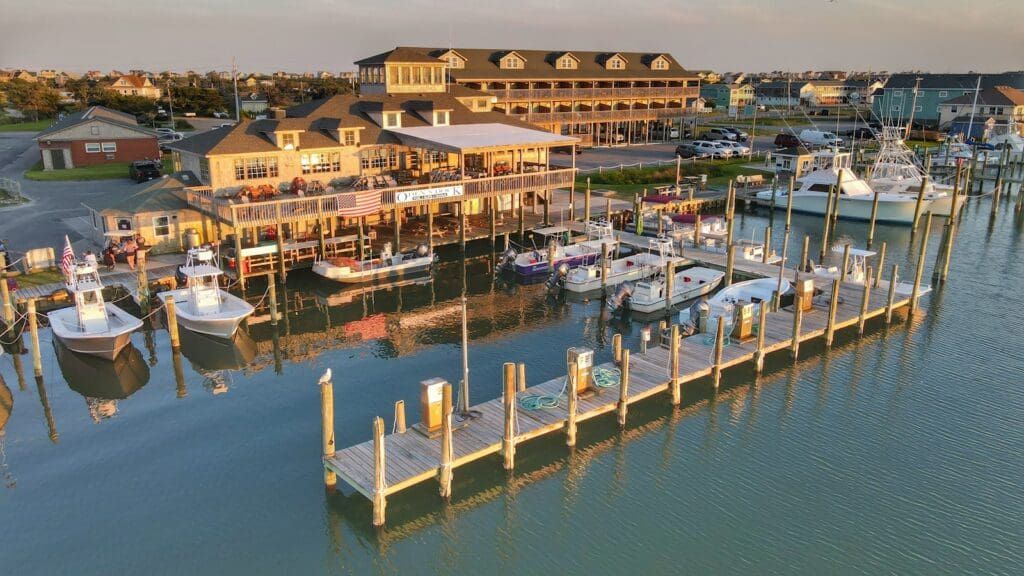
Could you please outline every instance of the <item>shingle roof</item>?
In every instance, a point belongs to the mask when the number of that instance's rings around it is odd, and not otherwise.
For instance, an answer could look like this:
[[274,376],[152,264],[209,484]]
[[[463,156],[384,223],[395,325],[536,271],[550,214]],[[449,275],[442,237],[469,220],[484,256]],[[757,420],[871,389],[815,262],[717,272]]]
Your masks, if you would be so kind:
[[121,75],[115,82],[123,79],[136,88],[141,88],[145,86],[147,79],[143,77],[136,75]]
[[97,212],[108,210],[137,214],[147,212],[169,212],[185,209],[188,205],[181,191],[184,187],[197,185],[201,182],[192,172],[184,171],[152,181],[137,185],[127,194],[121,189],[84,201],[83,205]]
[[[1008,86],[995,86],[995,87],[984,89],[977,94],[977,104],[987,106],[1024,106],[1024,91],[1019,90]],[[971,105],[975,103],[973,90],[972,93],[960,96],[943,102],[943,104],[967,105]]]
[[[696,77],[696,73],[685,70],[670,54],[657,52],[607,52],[589,51],[453,48],[453,50],[466,59],[464,68],[454,68],[449,70],[451,77],[458,81],[467,81],[498,78],[517,80],[540,79],[610,79],[669,78]],[[440,56],[448,52],[450,48],[408,47],[398,47],[391,51],[355,62],[356,65],[380,63],[386,61],[437,62]],[[526,61],[522,69],[502,69],[499,65],[500,58],[511,52],[519,55]],[[576,69],[559,69],[554,66],[558,57],[568,52],[580,60]],[[606,60],[617,53],[628,62],[624,69],[610,70],[604,67]],[[653,70],[649,65],[658,56],[664,56],[669,63],[668,70]]]
[[96,120],[102,121],[135,131],[147,136],[156,136],[156,132],[147,128],[138,125],[134,116],[100,106],[93,106],[84,110],[67,115],[39,133],[34,139],[38,140],[77,125]]
[[[973,90],[977,85],[979,74],[972,73],[960,74],[930,74],[898,73],[892,75],[886,83],[885,89],[913,89],[917,78],[921,78],[920,89],[952,89]],[[1015,72],[1006,72],[997,74],[981,75],[981,85],[983,89],[999,85],[1004,85],[1019,89],[1024,89],[1024,70]]]
[[380,126],[371,118],[371,114],[387,110],[402,111],[402,127],[430,126],[432,120],[427,110],[450,110],[450,124],[499,123],[533,129],[537,127],[504,114],[492,112],[473,112],[466,107],[451,93],[431,93],[427,94],[378,95],[338,95],[302,104],[288,109],[286,118],[246,121],[232,127],[209,131],[168,144],[168,148],[204,155],[270,152],[279,150],[267,134],[282,126],[289,130],[304,130],[299,139],[300,148],[305,149],[340,146],[334,130],[348,128],[360,129],[359,140],[362,145],[389,144],[399,143],[398,139]]

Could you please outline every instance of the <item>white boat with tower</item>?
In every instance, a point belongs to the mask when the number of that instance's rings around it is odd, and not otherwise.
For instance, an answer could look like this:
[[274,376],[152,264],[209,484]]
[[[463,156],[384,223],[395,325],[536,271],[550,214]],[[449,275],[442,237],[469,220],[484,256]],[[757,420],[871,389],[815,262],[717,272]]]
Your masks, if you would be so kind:
[[103,288],[96,266],[90,263],[73,263],[68,272],[66,286],[75,303],[74,307],[55,310],[47,313],[53,334],[71,351],[112,360],[130,343],[131,333],[142,327],[142,321],[112,303],[105,303],[102,292]]
[[159,293],[158,297],[163,302],[170,295],[175,303],[178,322],[185,328],[191,331],[220,338],[229,339],[234,335],[241,321],[253,313],[254,309],[252,305],[240,298],[231,294],[219,286],[219,281],[222,271],[214,263],[214,254],[211,248],[194,248],[189,250],[185,264],[178,269],[186,281],[186,287]]

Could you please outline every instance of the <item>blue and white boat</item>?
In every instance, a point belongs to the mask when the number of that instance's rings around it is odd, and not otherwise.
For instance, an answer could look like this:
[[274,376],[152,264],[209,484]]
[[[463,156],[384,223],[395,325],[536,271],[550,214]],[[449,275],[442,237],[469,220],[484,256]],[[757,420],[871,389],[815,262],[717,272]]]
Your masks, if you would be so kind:
[[539,248],[516,255],[513,262],[515,273],[521,277],[531,277],[548,274],[551,269],[551,264],[548,260],[548,247],[554,245],[554,267],[559,267],[564,263],[570,268],[595,264],[601,257],[602,244],[610,247],[615,243],[614,232],[609,222],[587,222],[586,239],[580,242],[563,245],[560,239],[568,236],[569,230],[563,227],[552,227],[535,230],[534,234],[544,237],[543,248]]

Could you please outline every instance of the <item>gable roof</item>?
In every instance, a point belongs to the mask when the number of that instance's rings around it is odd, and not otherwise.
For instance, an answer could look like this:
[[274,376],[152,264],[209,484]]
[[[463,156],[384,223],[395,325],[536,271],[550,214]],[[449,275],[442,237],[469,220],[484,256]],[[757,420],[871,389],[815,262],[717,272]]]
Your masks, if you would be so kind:
[[83,201],[82,205],[97,212],[110,210],[135,214],[149,212],[169,212],[189,208],[185,198],[181,191],[184,187],[200,185],[200,180],[190,171],[183,171],[148,182],[133,186],[127,194],[121,189]]
[[[1019,90],[1008,86],[995,86],[995,87],[984,89],[977,94],[977,104],[985,106],[1024,106],[1024,91]],[[942,104],[962,105],[973,105],[975,96],[973,92],[969,94],[965,94],[949,100],[942,102]]]
[[450,93],[430,93],[425,94],[379,95],[338,95],[301,104],[288,109],[286,118],[245,121],[230,128],[208,131],[169,144],[168,148],[204,155],[273,152],[280,150],[267,134],[277,129],[304,130],[299,139],[299,149],[339,147],[336,130],[358,129],[360,145],[396,144],[400,142],[396,135],[382,128],[372,117],[386,110],[402,111],[402,129],[431,125],[429,110],[450,110],[450,125],[495,123],[533,129],[537,127],[504,114],[492,112],[472,112]]
[[410,62],[439,63],[438,59],[427,54],[424,51],[412,48],[402,47],[397,47],[394,49],[354,62],[357,66],[377,64],[382,64],[388,62]]
[[84,110],[67,115],[39,133],[35,138],[37,140],[75,126],[96,120],[137,131],[142,134],[155,137],[157,132],[137,124],[136,118],[132,115],[100,106],[93,106]]
[[975,73],[957,74],[929,74],[901,73],[893,74],[886,83],[884,89],[914,89],[917,78],[921,78],[920,89],[951,89],[972,90],[976,88],[979,76],[981,77],[981,85],[983,89],[999,85],[1008,86],[1019,89],[1024,89],[1024,70],[1015,72],[1005,72],[997,74],[981,75]]
[[141,88],[146,87],[148,81],[151,87],[152,85],[148,78],[143,77],[136,75],[122,75],[113,82],[116,83],[122,80],[126,81],[130,85],[135,88]]
[[[456,81],[470,81],[492,79],[524,80],[593,79],[662,79],[697,78],[697,74],[684,69],[669,53],[655,52],[618,52],[467,48],[398,47],[391,51],[355,62],[356,65],[373,64],[390,61],[438,62],[443,55],[453,50],[466,61],[464,67],[450,69],[449,74]],[[509,69],[500,68],[500,58],[514,52],[525,61],[523,68]],[[559,69],[551,64],[567,53],[578,59],[578,67],[571,69]],[[646,65],[640,65],[647,59],[652,60],[662,55],[670,65],[664,70],[655,70]],[[605,68],[605,62],[617,54],[629,64],[622,69],[610,70]],[[409,60],[392,59],[392,54],[398,54]]]

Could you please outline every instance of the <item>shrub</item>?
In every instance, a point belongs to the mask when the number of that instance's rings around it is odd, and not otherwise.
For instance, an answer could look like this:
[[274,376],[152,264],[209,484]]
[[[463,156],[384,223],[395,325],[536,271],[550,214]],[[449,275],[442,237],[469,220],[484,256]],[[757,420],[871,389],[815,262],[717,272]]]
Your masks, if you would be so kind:
[[[636,185],[674,182],[677,168],[673,165],[659,167],[645,168],[635,168],[625,169],[621,171],[615,170],[589,174],[592,184],[625,185],[631,184]],[[697,176],[706,173],[710,179],[723,174],[722,168],[715,164],[704,162],[688,163],[684,162],[681,167],[680,176]]]

